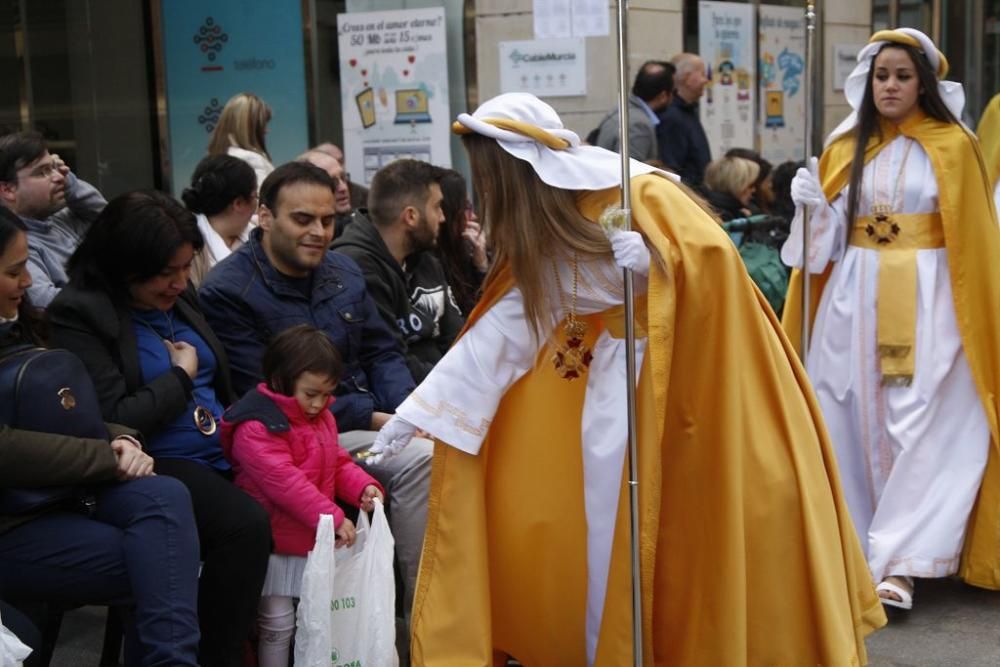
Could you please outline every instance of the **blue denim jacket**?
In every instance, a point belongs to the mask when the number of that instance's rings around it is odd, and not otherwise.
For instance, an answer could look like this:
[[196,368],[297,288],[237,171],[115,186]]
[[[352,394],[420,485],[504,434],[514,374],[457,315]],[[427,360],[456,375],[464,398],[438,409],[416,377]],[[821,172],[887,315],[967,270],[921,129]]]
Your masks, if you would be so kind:
[[415,387],[402,352],[366,290],[364,276],[353,259],[329,251],[315,273],[309,299],[270,263],[260,243],[261,229],[255,229],[248,242],[210,270],[199,292],[205,316],[225,348],[230,361],[233,386],[238,396],[244,394],[262,380],[261,362],[266,345],[274,335],[292,326],[307,323],[323,330],[330,336],[343,358],[345,368],[332,409],[341,431],[369,429],[373,411],[393,412]]

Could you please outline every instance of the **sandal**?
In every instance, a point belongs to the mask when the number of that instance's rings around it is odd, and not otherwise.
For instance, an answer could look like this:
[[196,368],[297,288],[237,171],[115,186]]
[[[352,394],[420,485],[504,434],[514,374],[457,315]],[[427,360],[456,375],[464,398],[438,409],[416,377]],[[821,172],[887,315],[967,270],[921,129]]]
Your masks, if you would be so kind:
[[883,605],[895,607],[906,610],[912,609],[913,603],[913,589],[914,583],[912,577],[899,575],[892,575],[906,582],[909,586],[911,590],[908,590],[888,581],[888,577],[876,586],[876,593],[887,592],[899,596],[898,600],[890,597],[886,597],[879,595],[880,601]]

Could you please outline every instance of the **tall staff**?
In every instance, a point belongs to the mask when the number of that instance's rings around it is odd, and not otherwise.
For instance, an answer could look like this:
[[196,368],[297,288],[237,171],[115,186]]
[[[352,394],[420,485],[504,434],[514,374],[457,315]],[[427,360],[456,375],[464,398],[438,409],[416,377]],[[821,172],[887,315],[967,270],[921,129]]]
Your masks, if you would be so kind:
[[[627,399],[629,490],[630,512],[630,535],[632,586],[633,650],[633,664],[639,666],[643,664],[641,577],[639,548],[638,467],[636,401],[636,369],[633,284],[633,277],[631,269],[623,269],[624,275]],[[619,99],[619,147],[621,159],[621,219],[625,230],[631,230],[631,208],[628,105],[627,36],[627,0],[618,0],[617,10]]]
[[[804,97],[805,101],[805,158],[808,163],[813,154],[813,73],[814,69],[815,7],[813,0],[807,0],[805,13],[806,29]],[[808,206],[803,206],[803,242],[802,319],[802,328],[800,348],[803,362],[807,359],[810,340],[811,318],[811,285],[808,260],[811,234],[810,229],[810,212]]]

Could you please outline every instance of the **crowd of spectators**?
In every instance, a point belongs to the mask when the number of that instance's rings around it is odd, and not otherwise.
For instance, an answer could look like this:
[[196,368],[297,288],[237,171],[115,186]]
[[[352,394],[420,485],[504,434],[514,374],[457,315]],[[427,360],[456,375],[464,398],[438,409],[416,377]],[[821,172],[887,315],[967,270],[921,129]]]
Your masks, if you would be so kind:
[[[94,604],[113,606],[125,620],[125,660],[128,665],[242,665],[258,626],[272,632],[260,600],[273,548],[273,505],[234,481],[232,450],[223,448],[224,414],[265,382],[266,351],[281,332],[308,326],[330,342],[339,361],[327,405],[346,456],[362,460],[376,433],[455,339],[475,301],[487,268],[486,244],[460,174],[406,159],[379,171],[369,191],[349,179],[339,147],[323,143],[289,163],[274,167],[264,141],[272,111],[262,99],[246,92],[230,99],[180,201],[158,191],[132,191],[108,200],[76,176],[36,132],[0,137],[0,382],[5,396],[16,388],[25,350],[64,349],[83,378],[61,409],[91,410],[98,432],[59,431],[57,413],[43,413],[42,428],[7,410],[0,425],[0,584],[4,621],[17,627],[35,650],[27,665],[47,665],[54,641],[51,618],[75,606]],[[383,494],[396,545],[401,621],[406,623],[415,588],[425,523],[433,443],[419,438],[401,456],[365,468],[375,481],[364,497],[347,503],[371,509],[371,497]],[[65,499],[16,507],[7,501],[28,489],[72,484]],[[401,631],[398,642],[405,661],[407,634]]]

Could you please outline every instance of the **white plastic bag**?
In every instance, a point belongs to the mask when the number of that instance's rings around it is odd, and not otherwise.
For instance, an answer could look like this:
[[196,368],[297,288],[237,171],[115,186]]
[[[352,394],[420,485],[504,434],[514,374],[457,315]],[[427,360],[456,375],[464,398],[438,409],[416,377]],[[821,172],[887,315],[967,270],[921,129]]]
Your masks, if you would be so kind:
[[20,667],[25,659],[31,654],[31,649],[17,638],[11,631],[2,625],[2,619],[0,619],[0,667]]
[[360,512],[356,542],[352,546],[334,550],[334,533],[332,517],[321,515],[315,546],[307,558],[297,616],[297,630],[295,640],[295,667],[394,667],[399,664],[395,648],[395,590],[392,564],[394,544],[382,504],[376,500],[372,519],[370,524],[365,512]]

